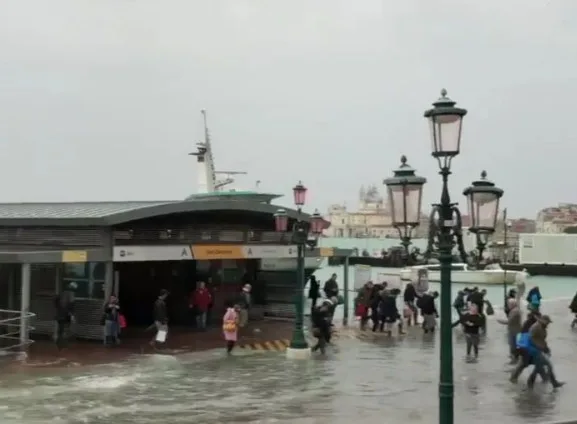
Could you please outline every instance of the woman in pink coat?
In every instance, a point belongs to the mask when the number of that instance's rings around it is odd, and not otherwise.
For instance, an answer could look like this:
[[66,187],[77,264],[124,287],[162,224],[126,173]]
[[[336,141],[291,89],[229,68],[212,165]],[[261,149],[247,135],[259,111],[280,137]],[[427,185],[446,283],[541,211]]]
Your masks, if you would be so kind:
[[226,342],[226,349],[228,354],[230,354],[235,346],[238,336],[238,322],[239,320],[238,305],[234,305],[234,308],[230,303],[223,317],[223,332],[224,338]]

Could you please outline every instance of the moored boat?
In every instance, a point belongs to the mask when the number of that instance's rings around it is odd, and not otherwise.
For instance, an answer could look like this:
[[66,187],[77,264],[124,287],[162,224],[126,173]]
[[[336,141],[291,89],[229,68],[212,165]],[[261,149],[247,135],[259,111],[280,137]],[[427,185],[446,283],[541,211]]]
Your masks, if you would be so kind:
[[[488,269],[479,270],[470,268],[466,263],[452,263],[451,282],[456,283],[479,285],[494,285],[511,284],[515,284],[518,271],[510,271],[495,267]],[[400,272],[401,281],[417,281],[417,274],[420,269],[428,269],[428,281],[436,283],[440,282],[440,264],[429,264],[403,268]]]

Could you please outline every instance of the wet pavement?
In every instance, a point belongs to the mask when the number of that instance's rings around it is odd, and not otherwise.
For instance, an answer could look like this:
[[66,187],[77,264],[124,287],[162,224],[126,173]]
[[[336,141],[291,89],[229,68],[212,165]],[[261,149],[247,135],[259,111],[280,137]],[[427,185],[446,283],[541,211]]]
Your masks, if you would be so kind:
[[[4,374],[0,383],[0,413],[2,424],[65,423],[159,423],[241,423],[348,424],[352,422],[375,423],[437,423],[438,337],[425,336],[415,328],[408,335],[390,338],[369,334],[358,337],[355,330],[342,331],[326,358],[315,356],[311,361],[289,361],[279,352],[239,350],[229,359],[220,349],[174,356],[160,355],[139,355],[111,364],[52,370],[22,369]],[[577,417],[577,405],[572,394],[577,382],[577,368],[573,364],[574,351],[577,347],[577,333],[569,329],[571,317],[564,302],[544,303],[544,311],[553,317],[550,338],[556,372],[568,384],[557,392],[539,382],[532,391],[526,388],[522,377],[516,386],[508,382],[507,350],[504,327],[492,321],[477,364],[464,361],[464,340],[455,329],[455,404],[456,422],[481,423],[506,419],[509,424],[546,422]]]

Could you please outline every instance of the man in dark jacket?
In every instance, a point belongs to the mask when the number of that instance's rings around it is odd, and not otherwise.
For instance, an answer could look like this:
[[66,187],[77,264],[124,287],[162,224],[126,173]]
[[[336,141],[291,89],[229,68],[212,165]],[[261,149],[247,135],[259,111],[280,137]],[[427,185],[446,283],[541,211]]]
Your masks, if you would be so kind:
[[436,320],[439,316],[436,309],[435,300],[438,296],[438,292],[435,291],[431,294],[427,293],[422,296],[419,300],[417,304],[421,311],[423,318],[423,327],[424,333],[434,333],[436,326]]
[[311,275],[309,281],[309,285],[308,298],[311,299],[311,314],[312,316],[312,311],[316,306],[318,299],[320,296],[320,284],[317,279],[314,275]]
[[71,324],[75,323],[75,295],[74,293],[77,288],[77,284],[75,282],[71,282],[54,300],[56,328],[55,342],[59,350],[63,349],[67,345]]
[[453,303],[453,307],[457,312],[458,315],[461,316],[466,305],[465,300],[466,293],[462,290],[461,290],[459,291],[458,291],[457,295]]
[[372,281],[368,281],[358,292],[355,301],[355,314],[359,317],[360,321],[360,329],[364,330],[369,319],[368,311],[370,309],[373,292],[373,285]]
[[323,289],[326,298],[329,299],[333,297],[338,297],[339,291],[339,289],[337,281],[337,274],[333,273],[330,279],[325,282]]
[[330,325],[330,301],[325,300],[322,304],[314,308],[312,312],[311,319],[313,327],[313,333],[317,340],[317,344],[312,349],[313,352],[319,350],[325,355],[326,346],[330,341],[331,332]]

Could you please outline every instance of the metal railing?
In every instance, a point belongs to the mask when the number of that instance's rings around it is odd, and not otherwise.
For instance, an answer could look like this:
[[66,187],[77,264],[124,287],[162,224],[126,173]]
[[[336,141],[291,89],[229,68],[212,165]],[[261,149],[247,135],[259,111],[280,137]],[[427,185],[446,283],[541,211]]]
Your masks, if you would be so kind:
[[[11,353],[17,353],[27,348],[32,342],[30,339],[29,335],[33,328],[30,324],[36,315],[30,312],[24,313],[20,311],[0,309],[0,355]],[[25,329],[25,331],[20,330]]]

